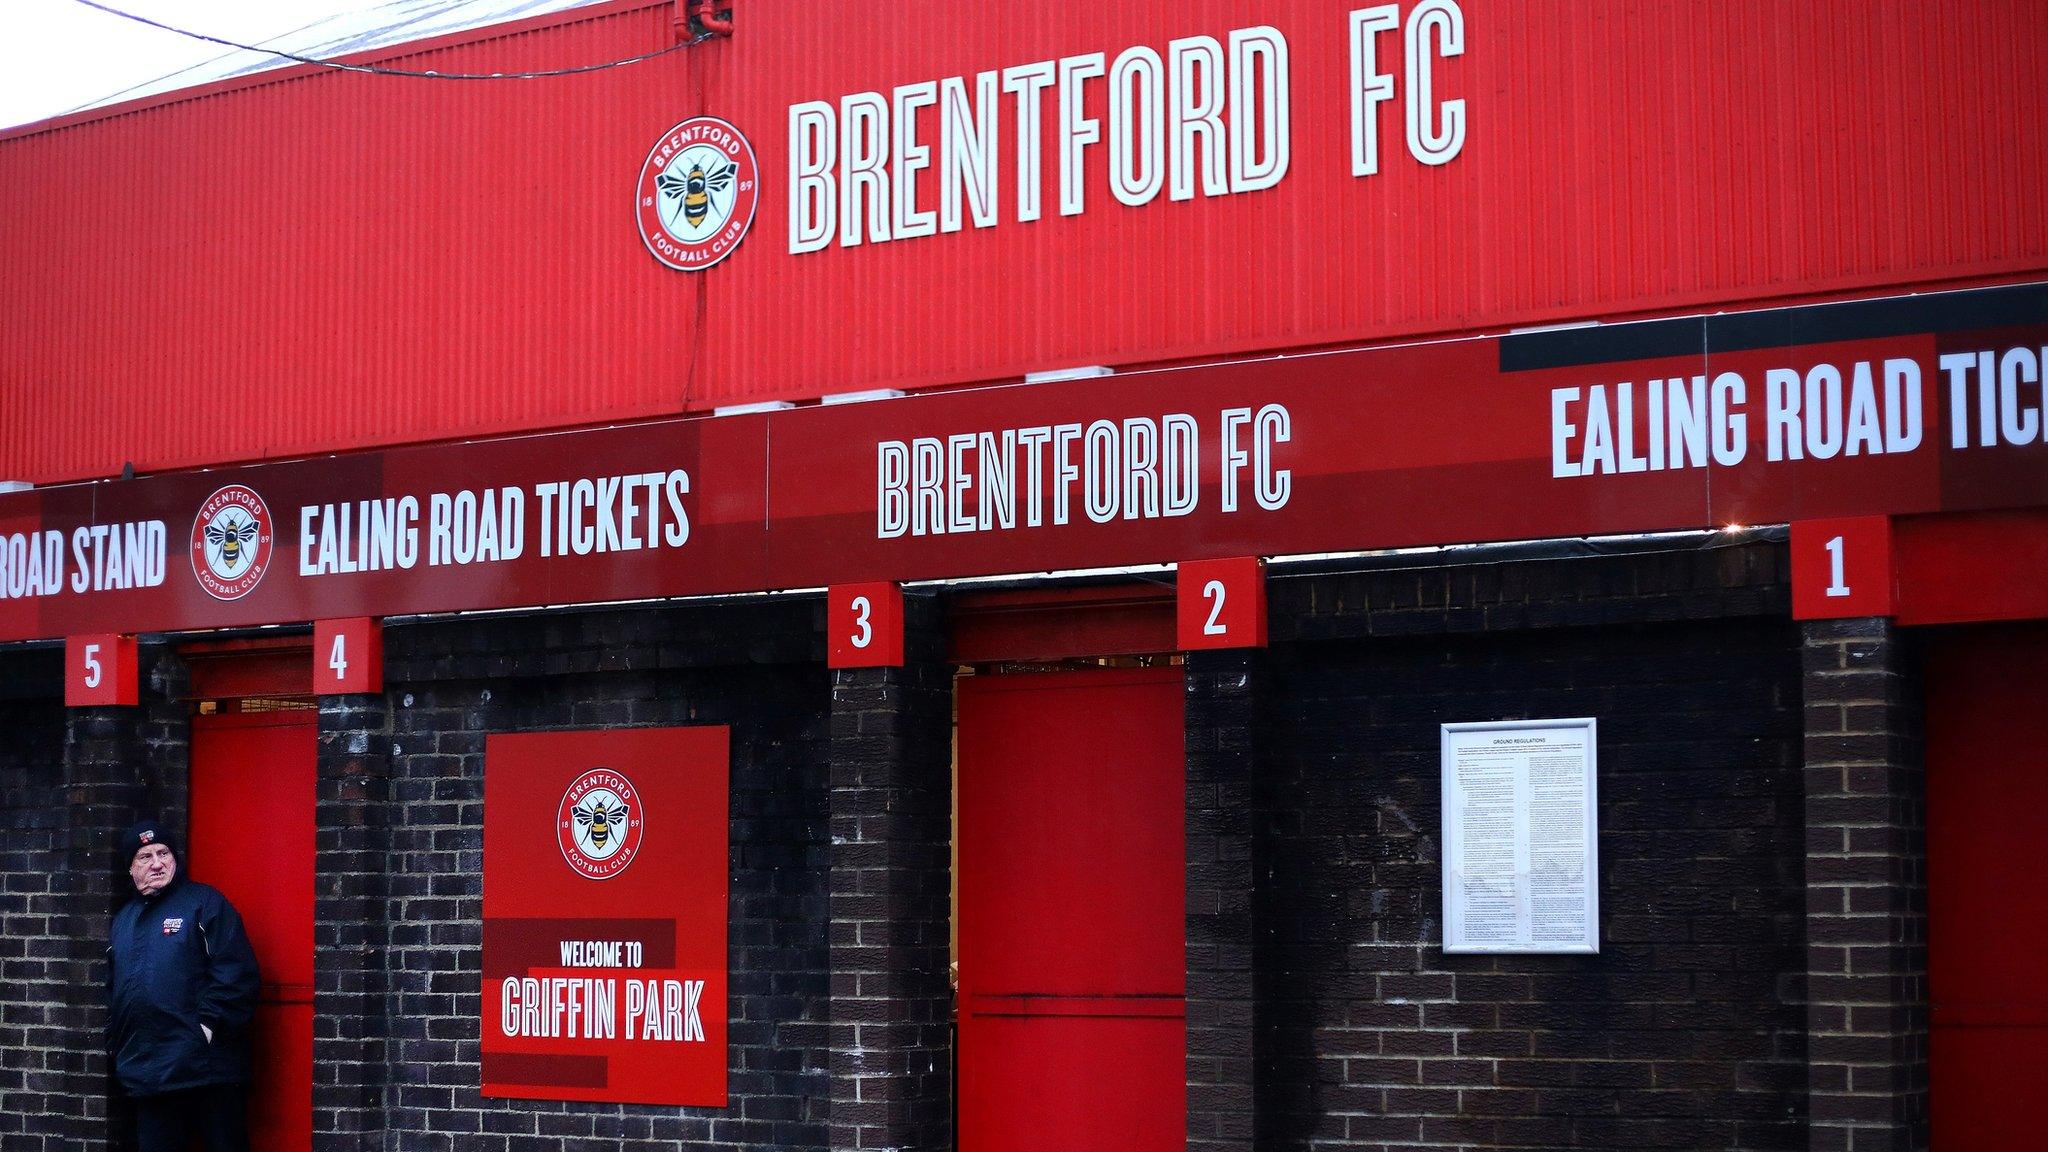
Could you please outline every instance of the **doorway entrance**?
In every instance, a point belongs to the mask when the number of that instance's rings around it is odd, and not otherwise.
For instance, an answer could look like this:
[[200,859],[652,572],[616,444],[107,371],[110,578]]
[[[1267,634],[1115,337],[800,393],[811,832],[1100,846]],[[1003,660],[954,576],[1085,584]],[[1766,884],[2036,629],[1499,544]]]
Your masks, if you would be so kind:
[[1165,1152],[1185,1144],[1184,773],[1181,669],[1163,666],[968,676],[957,681],[959,1148],[964,1152]]
[[2048,954],[2048,889],[2039,884],[2035,859],[2048,837],[2048,716],[2040,701],[2048,679],[2048,624],[1965,627],[1931,637],[1926,668],[1927,747],[1926,766],[1930,1035],[1930,1105],[1934,1148],[1994,1152],[2040,1147],[2039,1091],[2048,1081],[2048,986],[2041,959]]
[[311,1146],[314,947],[314,846],[316,782],[316,711],[309,700],[293,698],[234,698],[204,702],[192,720],[187,861],[194,877],[221,890],[241,913],[261,968],[262,984],[252,1030],[254,1069],[249,1108],[251,1147],[282,1152],[309,1152]]

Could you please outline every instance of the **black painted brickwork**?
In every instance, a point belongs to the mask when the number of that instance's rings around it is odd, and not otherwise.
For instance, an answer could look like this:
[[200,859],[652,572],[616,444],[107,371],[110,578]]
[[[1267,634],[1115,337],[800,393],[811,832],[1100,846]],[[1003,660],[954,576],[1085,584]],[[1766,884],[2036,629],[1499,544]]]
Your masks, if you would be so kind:
[[140,706],[65,709],[61,697],[61,652],[25,648],[0,655],[0,904],[0,1147],[27,1152],[89,1152],[122,1145],[126,1136],[126,1111],[111,1092],[104,1046],[107,931],[112,912],[133,892],[115,846],[119,832],[144,814],[158,817],[181,831],[185,823],[189,734],[183,663],[156,646],[141,650]]
[[[822,1148],[827,1118],[827,753],[829,681],[821,655],[821,606],[813,600],[581,613],[401,625],[387,632],[391,759],[385,911],[389,1083],[384,1108],[385,1148],[567,1152],[587,1148]],[[710,1109],[483,1099],[479,1093],[478,1043],[483,769],[486,733],[550,729],[723,724],[732,726],[730,925],[730,1107]],[[355,1147],[361,1137],[335,1135],[330,1146]]]
[[[1277,643],[1268,656],[1256,800],[1257,1125],[1260,1149],[1459,1147],[1786,1149],[1806,1146],[1800,636],[1783,613],[1778,549],[1762,546],[1729,551],[1277,580],[1275,635],[1344,637],[1343,641]],[[1588,715],[1599,718],[1602,951],[1597,957],[1446,957],[1441,950],[1439,722]]]
[[1184,898],[1185,906],[1186,1131],[1188,1152],[1249,1152],[1254,1134],[1254,901],[1257,867],[1252,848],[1257,818],[1251,800],[1258,753],[1256,745],[1260,699],[1266,680],[1264,653],[1255,650],[1191,651],[1184,666],[1184,736],[1186,757]]
[[1923,728],[1924,696],[1917,643],[1885,619],[1808,621],[1804,626],[1807,712],[1806,761],[1809,1086],[1812,1152],[1923,1152],[1930,1142],[1928,956]]
[[[1277,577],[1269,652],[1191,658],[1188,725],[1192,780],[1213,786],[1190,850],[1191,1133],[1240,1148],[1252,1129],[1260,1147],[1792,1148],[1807,1139],[1806,938],[1799,633],[1787,618],[1782,547],[1759,544],[1714,551]],[[830,828],[833,680],[822,664],[822,604],[796,599],[392,624],[385,697],[325,701],[321,721],[318,1149],[826,1148],[832,1137]],[[733,725],[733,1106],[726,1111],[481,1099],[476,1090],[483,747],[486,732],[686,723]],[[174,664],[147,658],[149,709],[64,711],[54,700],[0,701],[0,823],[7,833],[0,883],[0,1144],[34,1151],[101,1147],[109,1128],[91,1087],[104,1071],[81,1039],[98,1026],[87,941],[113,895],[102,844],[116,809],[160,808],[182,824],[184,739]],[[1599,958],[1444,958],[1439,940],[1437,722],[1583,713],[1601,718],[1604,952]],[[30,956],[39,938],[63,945],[50,960]],[[39,1003],[34,981],[71,994]],[[910,995],[883,974],[881,996]]]
[[835,1151],[945,1152],[952,1148],[952,992],[949,979],[951,750],[954,668],[944,661],[943,607],[927,596],[906,599],[907,663],[904,667],[841,669],[833,673],[832,752],[830,811],[833,862],[830,893],[832,990],[830,1026],[831,1148]]
[[313,1117],[314,1146],[324,1152],[383,1152],[385,1124],[384,1109],[388,989],[384,971],[387,937],[389,823],[394,814],[390,803],[390,709],[386,697],[379,695],[331,695],[319,698],[315,858]]
[[60,696],[40,695],[57,689],[62,657],[57,650],[10,652],[0,656],[0,1148],[48,1152],[65,1147],[64,1135],[75,1130],[67,1120],[63,1075],[78,1062],[66,1049],[65,1017],[76,1011],[65,987],[62,888],[65,879],[64,716]]

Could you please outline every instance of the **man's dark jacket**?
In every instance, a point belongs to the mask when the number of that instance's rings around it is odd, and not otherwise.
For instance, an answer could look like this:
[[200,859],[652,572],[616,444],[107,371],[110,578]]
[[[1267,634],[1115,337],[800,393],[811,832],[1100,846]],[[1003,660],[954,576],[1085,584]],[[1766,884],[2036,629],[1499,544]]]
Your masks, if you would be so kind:
[[[146,1096],[217,1084],[246,1083],[250,1076],[248,1029],[259,990],[259,969],[239,915],[218,889],[179,877],[157,894],[136,896],[115,915],[111,935],[109,1044],[119,1082],[131,1095]],[[200,1025],[213,1030],[210,1042]]]

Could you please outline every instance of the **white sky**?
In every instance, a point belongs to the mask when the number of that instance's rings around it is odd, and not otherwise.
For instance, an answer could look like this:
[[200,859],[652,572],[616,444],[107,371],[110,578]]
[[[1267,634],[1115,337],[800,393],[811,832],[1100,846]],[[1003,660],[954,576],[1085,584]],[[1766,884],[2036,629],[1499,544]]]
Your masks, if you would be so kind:
[[[124,89],[228,53],[228,49],[149,28],[64,0],[0,0],[0,128],[41,120],[102,99]],[[196,31],[250,43],[282,34],[336,13],[375,7],[378,0],[105,0],[111,6]]]

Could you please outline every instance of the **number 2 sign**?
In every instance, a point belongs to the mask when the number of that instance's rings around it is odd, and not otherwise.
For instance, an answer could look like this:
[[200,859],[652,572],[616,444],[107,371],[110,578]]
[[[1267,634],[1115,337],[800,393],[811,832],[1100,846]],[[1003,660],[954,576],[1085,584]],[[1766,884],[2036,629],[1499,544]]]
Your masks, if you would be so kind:
[[313,682],[316,695],[375,693],[382,690],[382,631],[376,620],[365,617],[319,621],[315,623],[313,652],[314,668]]
[[1265,647],[1267,617],[1263,560],[1255,556],[1226,559],[1184,562],[1177,567],[1177,646],[1183,650]]

